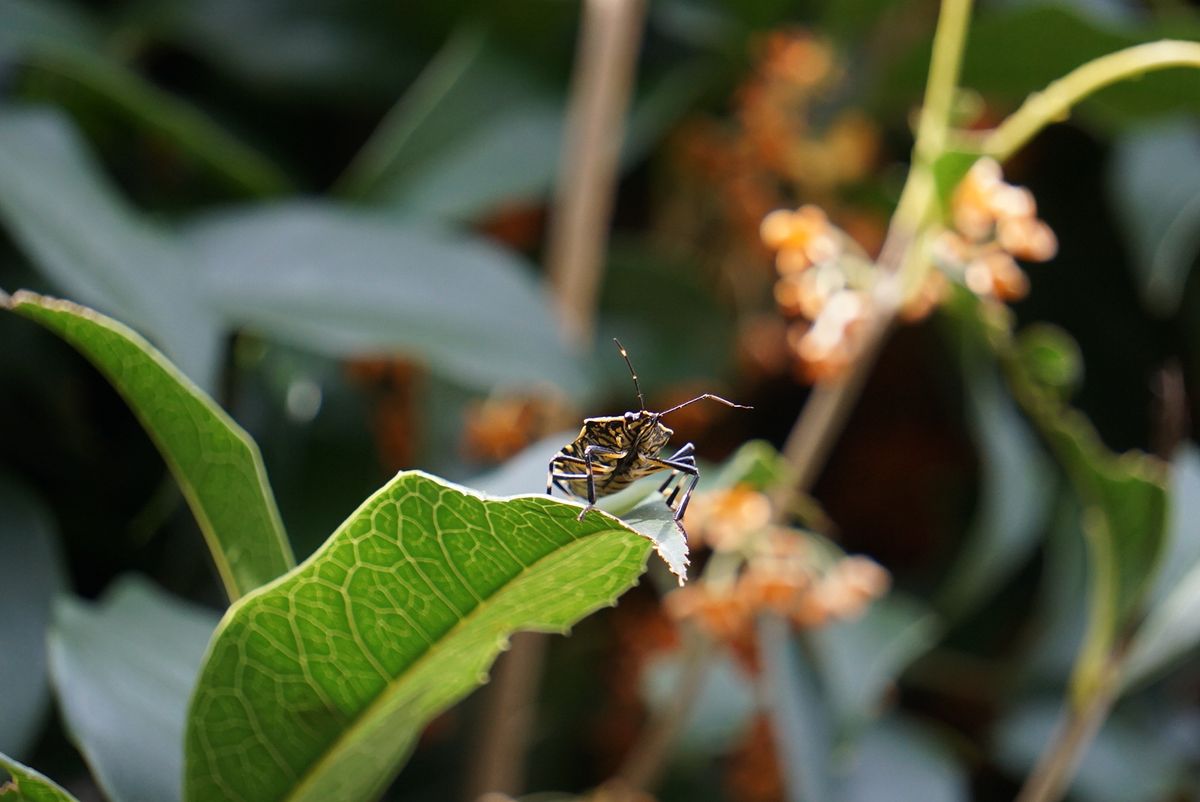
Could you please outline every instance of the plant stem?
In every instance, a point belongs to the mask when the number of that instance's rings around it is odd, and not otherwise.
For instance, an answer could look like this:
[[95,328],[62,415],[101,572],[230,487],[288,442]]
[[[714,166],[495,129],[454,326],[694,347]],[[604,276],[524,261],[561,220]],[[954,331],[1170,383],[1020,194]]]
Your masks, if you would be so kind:
[[[771,499],[776,522],[787,518],[797,497],[812,488],[844,427],[901,307],[903,281],[921,264],[914,258],[921,230],[929,218],[935,198],[931,167],[947,143],[951,112],[973,0],[944,0],[936,31],[925,102],[918,125],[912,166],[879,258],[880,278],[874,290],[872,313],[867,322],[864,346],[845,377],[817,384],[788,435],[782,454],[791,469],[788,480],[772,488]],[[626,765],[637,761],[638,774],[623,769],[620,774],[633,792],[647,786],[658,774],[669,745],[689,711],[695,695],[690,683],[680,683],[668,705],[641,736]],[[704,665],[712,654],[711,639],[702,634],[711,646],[691,656],[685,664],[684,677],[703,675]],[[637,753],[652,744],[656,746],[647,758]]]
[[629,792],[652,787],[657,783],[670,748],[691,709],[691,703],[698,695],[712,659],[715,645],[712,639],[693,626],[684,632],[685,644],[681,662],[681,674],[668,704],[656,712],[652,721],[644,730],[616,775],[619,787]]
[[496,665],[489,693],[484,696],[483,727],[475,750],[465,798],[470,802],[489,792],[518,793],[524,783],[524,750],[533,722],[535,710],[534,698],[540,681],[546,645],[546,634],[537,632],[520,632],[513,636],[511,648]]
[[629,105],[642,29],[644,9],[642,0],[587,0],[584,5],[579,45],[548,244],[547,264],[561,325],[579,345],[589,345],[594,335],[596,298],[602,274],[615,191],[624,117]]
[[1042,755],[1014,802],[1058,802],[1066,792],[1084,755],[1104,721],[1115,699],[1119,683],[1111,678],[1097,689],[1082,706],[1069,706],[1049,747]]
[[1072,107],[1100,89],[1123,80],[1140,76],[1148,72],[1177,67],[1200,68],[1200,43],[1174,40],[1164,40],[1131,47],[1091,60],[1050,84],[1042,91],[1030,95],[1021,106],[995,129],[983,135],[975,145],[984,153],[1004,162],[1046,126],[1066,119]]

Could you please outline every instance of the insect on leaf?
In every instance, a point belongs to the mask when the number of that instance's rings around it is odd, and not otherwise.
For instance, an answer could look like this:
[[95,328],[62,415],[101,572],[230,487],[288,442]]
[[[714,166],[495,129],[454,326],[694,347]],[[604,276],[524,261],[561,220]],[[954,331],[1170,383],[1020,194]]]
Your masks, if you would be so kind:
[[313,556],[287,575],[233,604],[218,628],[191,704],[186,738],[185,799],[194,802],[218,799],[269,802],[340,799],[369,800],[378,796],[402,764],[425,723],[483,681],[486,670],[514,632],[525,630],[563,632],[589,613],[616,600],[643,572],[652,544],[647,537],[606,514],[595,512],[578,521],[579,506],[537,495],[496,499],[484,497],[421,472],[404,472],[366,501]]

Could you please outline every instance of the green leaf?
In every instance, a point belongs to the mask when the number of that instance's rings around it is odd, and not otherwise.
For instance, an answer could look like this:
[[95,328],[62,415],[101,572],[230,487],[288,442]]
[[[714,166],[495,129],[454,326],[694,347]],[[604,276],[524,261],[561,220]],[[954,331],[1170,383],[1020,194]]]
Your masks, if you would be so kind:
[[109,54],[95,25],[76,7],[26,0],[0,0],[0,55],[21,60],[34,69],[66,79],[105,102],[105,110],[114,109],[125,115],[132,123],[169,142],[236,189],[261,195],[283,192],[289,182],[282,172],[262,155],[222,127],[201,110],[150,83]]
[[183,370],[202,384],[210,387],[215,377],[220,345],[217,320],[196,288],[185,256],[169,236],[144,222],[126,205],[92,160],[69,121],[50,111],[0,109],[0,217],[13,237],[41,271],[72,296],[126,320],[153,337]]
[[258,448],[244,430],[146,341],[130,329],[83,306],[19,291],[6,304],[12,311],[41,324],[74,346],[112,382],[155,442],[179,484],[205,536],[228,595],[233,600],[287,571],[294,563],[262,465]]
[[1076,411],[1062,413],[1051,431],[1060,457],[1084,504],[1084,532],[1088,542],[1091,573],[1089,592],[1089,624],[1073,684],[1077,699],[1086,696],[1101,679],[1115,644],[1141,611],[1142,603],[1157,570],[1164,541],[1168,499],[1162,466],[1150,456],[1131,452],[1117,457],[1104,449],[1089,421]]
[[944,215],[948,215],[951,200],[955,191],[959,184],[980,157],[980,153],[955,150],[946,150],[935,159],[932,168],[938,202]]
[[1139,627],[1130,648],[1125,665],[1125,683],[1130,686],[1139,684],[1159,674],[1200,645],[1200,451],[1189,445],[1174,460],[1171,493],[1172,505],[1167,554],[1152,595],[1154,603],[1146,619]]
[[0,690],[0,752],[23,757],[41,728],[49,701],[49,691],[45,641],[52,599],[64,583],[56,545],[57,535],[51,515],[30,490],[5,475],[0,475],[0,552],[8,556],[9,564],[0,583]]
[[36,771],[21,764],[0,752],[0,768],[11,777],[10,784],[0,785],[0,798],[7,802],[78,802],[73,796],[52,781]]
[[1017,357],[1030,380],[1041,389],[1056,398],[1064,401],[1070,398],[1082,382],[1084,370],[1081,351],[1077,343],[1067,332],[1053,325],[1037,323],[1026,327],[1019,334],[1016,341]]
[[783,479],[789,471],[789,464],[772,444],[764,440],[753,440],[745,443],[717,470],[713,479],[704,481],[704,490],[710,490],[728,488],[741,484],[746,484],[758,490],[768,490]]
[[593,512],[577,522],[578,506],[538,495],[489,500],[420,472],[401,474],[366,501],[313,556],[285,577],[233,604],[219,627],[191,704],[186,741],[185,799],[195,802],[216,798],[262,802],[376,798],[401,765],[425,723],[480,683],[493,659],[516,630],[564,631],[594,609],[611,603],[641,575],[652,543],[608,514]]
[[127,576],[119,581],[96,606],[68,597],[58,603],[50,639],[51,666],[59,705],[70,736],[85,757],[93,774],[112,802],[178,802],[181,798],[184,729],[188,700],[217,619],[216,613],[175,599],[139,577]]
[[1146,306],[1159,315],[1172,315],[1177,311],[1190,273],[1200,252],[1200,135],[1193,121],[1179,121],[1132,132],[1116,142],[1108,174],[1111,202],[1118,213],[1117,220],[1128,243]]
[[[1101,683],[1108,681],[1108,666],[1115,646],[1142,611],[1143,602],[1155,576],[1165,541],[1168,500],[1165,469],[1160,460],[1138,451],[1115,455],[1106,448],[1086,416],[1062,403],[1060,388],[1042,383],[1039,375],[1028,368],[1020,347],[1007,340],[1002,343],[1010,380],[1017,398],[1041,430],[1083,504],[1083,526],[1089,552],[1089,626],[1072,681],[1076,701],[1084,699]],[[1070,363],[1072,356],[1043,354],[1040,363]],[[1054,350],[1054,338],[1039,338],[1039,348],[1046,352]]]
[[204,219],[188,228],[185,234],[197,257],[201,279],[227,317],[238,324],[328,355],[406,352],[423,358],[434,369],[478,388],[548,381],[573,394],[586,394],[588,382],[575,357],[559,337],[547,297],[527,266],[513,255],[481,239],[429,224],[399,223],[378,214],[318,203],[296,203],[225,212]]

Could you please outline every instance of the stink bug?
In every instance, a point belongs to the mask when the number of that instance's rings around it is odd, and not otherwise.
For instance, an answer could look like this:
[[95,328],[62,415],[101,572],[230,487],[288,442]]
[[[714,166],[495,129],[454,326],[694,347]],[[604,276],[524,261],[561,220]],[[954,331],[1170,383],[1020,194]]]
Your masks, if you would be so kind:
[[[614,338],[615,343],[630,372],[641,408],[618,416],[586,418],[577,439],[563,448],[548,464],[547,494],[556,487],[568,495],[587,499],[588,504],[578,516],[580,520],[593,508],[597,497],[609,495],[621,490],[640,478],[663,471],[671,472],[658,491],[664,494],[675,483],[666,501],[668,508],[673,509],[675,522],[681,521],[699,478],[693,444],[688,442],[668,458],[661,458],[660,453],[673,435],[673,431],[662,423],[662,417],[695,402],[708,399],[739,409],[752,408],[706,393],[662,412],[647,411],[636,373],[623,346]],[[685,482],[689,482],[676,507],[672,507]]]

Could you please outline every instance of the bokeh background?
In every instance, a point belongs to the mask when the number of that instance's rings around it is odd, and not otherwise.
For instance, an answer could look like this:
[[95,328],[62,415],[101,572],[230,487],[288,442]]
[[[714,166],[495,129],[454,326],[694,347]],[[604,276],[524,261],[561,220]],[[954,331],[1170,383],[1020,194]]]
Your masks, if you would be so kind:
[[[758,222],[773,208],[816,202],[869,253],[877,250],[903,180],[937,7],[927,0],[650,0],[624,133],[612,223],[590,342],[572,345],[553,316],[545,270],[581,11],[567,0],[407,3],[372,0],[112,0],[100,3],[0,0],[0,288],[31,288],[93,305],[140,330],[209,390],[258,441],[298,556],[306,555],[397,469],[419,467],[467,483],[543,439],[575,428],[583,416],[624,411],[636,401],[609,338],[622,337],[654,409],[709,390],[755,405],[753,414],[696,406],[672,423],[711,462],[753,437],[781,443],[810,390],[789,349]],[[1044,464],[1025,424],[948,322],[937,314],[892,337],[815,491],[842,548],[871,556],[892,571],[898,619],[918,627],[958,581],[987,588],[930,634],[901,638],[880,660],[847,799],[1010,799],[1049,731],[1082,624],[1082,545],[1068,492]],[[1200,286],[1189,278],[1200,242],[1200,81],[1172,71],[1106,90],[1007,164],[1006,178],[1031,189],[1060,242],[1057,259],[1029,268],[1031,295],[1013,307],[1019,321],[1057,323],[1078,342],[1085,371],[1075,398],[1111,448],[1186,455],[1200,353]],[[0,704],[0,745],[89,799],[101,799],[48,701],[41,643],[55,589],[93,600],[124,573],[139,572],[173,594],[219,610],[223,600],[199,532],[154,447],[110,385],[73,351],[26,320],[0,314],[0,630],[0,694],[29,701],[21,716]],[[671,682],[680,640],[648,582],[548,647],[525,771],[528,790],[581,792],[610,776]],[[968,44],[957,118],[968,127],[993,126],[1027,94],[1095,55],[1158,37],[1200,39],[1196,7],[1181,0],[980,3]],[[1200,767],[1199,664],[1191,659],[1120,706],[1084,765],[1071,799],[1096,802],[1195,798]],[[657,796],[662,800],[766,802],[784,799],[777,752],[754,702],[753,665],[729,656],[703,691]],[[462,799],[483,711],[480,693],[435,721],[387,799]],[[1013,545],[984,576],[955,578],[964,544],[979,527],[1011,527]]]

